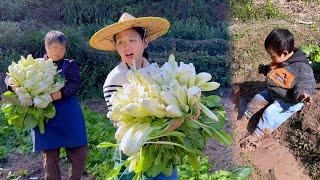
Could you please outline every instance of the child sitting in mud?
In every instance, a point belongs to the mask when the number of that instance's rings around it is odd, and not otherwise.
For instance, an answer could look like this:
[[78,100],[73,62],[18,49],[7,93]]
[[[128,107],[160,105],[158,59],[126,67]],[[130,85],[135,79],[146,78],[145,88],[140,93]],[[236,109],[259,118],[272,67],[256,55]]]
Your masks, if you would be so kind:
[[[265,136],[270,134],[278,128],[283,123],[288,119],[296,112],[302,109],[304,103],[312,103],[312,96],[315,91],[315,81],[313,72],[304,53],[299,49],[294,47],[294,38],[292,33],[286,29],[273,29],[265,40],[264,45],[267,52],[270,56],[272,61],[271,61],[270,65],[259,65],[259,73],[263,74],[267,77],[265,90],[255,95],[251,101],[250,101],[244,114],[236,123],[238,129],[247,124],[256,124],[251,134],[247,133],[240,141],[240,146],[245,149],[252,150],[256,149],[261,143],[261,139]],[[258,113],[263,112],[260,118],[255,118]]]

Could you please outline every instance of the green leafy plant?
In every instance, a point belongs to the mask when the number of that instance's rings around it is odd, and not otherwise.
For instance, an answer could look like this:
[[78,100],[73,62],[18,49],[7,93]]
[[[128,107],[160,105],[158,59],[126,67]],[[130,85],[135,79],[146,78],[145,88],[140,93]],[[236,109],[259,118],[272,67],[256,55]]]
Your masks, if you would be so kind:
[[268,0],[263,4],[265,5],[258,5],[252,0],[232,0],[230,1],[232,17],[238,19],[242,21],[254,20],[263,18],[268,19],[274,19],[281,18],[285,17],[285,14],[275,7],[270,0]]
[[3,95],[7,98],[13,98],[17,100],[17,103],[9,104],[5,104],[1,106],[1,111],[4,113],[5,117],[10,125],[13,125],[19,129],[26,129],[28,130],[33,128],[39,125],[40,129],[40,132],[44,133],[44,120],[48,120],[49,118],[53,118],[55,114],[55,108],[53,104],[49,104],[47,108],[41,109],[43,108],[28,107],[20,106],[18,102],[18,99],[15,93],[8,91]]
[[302,51],[305,53],[309,60],[311,67],[315,70],[320,70],[320,45],[316,45],[310,44],[312,45],[306,45],[301,47]]
[[265,16],[267,19],[271,19],[280,18],[285,16],[285,14],[284,14],[274,6],[270,0],[267,0],[267,1],[264,6],[264,10]]
[[0,111],[0,163],[4,160],[6,159],[9,154],[14,152],[17,153],[23,153],[30,152],[32,148],[30,143],[30,139],[29,132],[25,131],[22,131],[18,130],[12,126],[9,126],[7,122],[4,118],[2,113]]
[[257,19],[259,18],[259,8],[251,1],[253,0],[239,0],[241,1],[235,0],[231,0],[230,3],[232,16],[235,18],[237,18],[240,20],[245,21]]
[[6,151],[5,147],[4,146],[0,146],[0,161],[5,159]]
[[84,116],[86,121],[86,126],[88,137],[88,143],[90,151],[89,152],[86,164],[86,170],[98,179],[107,179],[109,173],[113,168],[114,163],[113,160],[113,149],[103,149],[97,148],[98,144],[104,141],[115,142],[114,136],[115,130],[114,126],[111,123],[109,119],[107,119],[105,115],[95,112],[91,110],[86,107],[83,107]]
[[195,169],[186,162],[188,162],[188,158],[187,157],[183,159],[182,165],[178,166],[178,170],[179,178],[182,180],[229,180],[227,179],[234,180],[246,180],[251,176],[252,172],[252,168],[246,167],[241,167],[236,169],[232,171],[220,170],[213,173],[210,172],[211,165],[207,157],[198,157],[200,164],[199,171],[193,170]]
[[227,33],[227,31],[217,31],[217,26],[221,26],[221,29],[218,30],[220,30],[224,28],[227,29],[227,25],[225,24],[216,25],[216,27],[210,26],[205,23],[205,22],[200,20],[196,18],[189,18],[185,20],[176,20],[172,22],[172,26],[171,29],[168,34],[169,37],[185,39],[194,39],[192,40],[198,39],[196,40],[203,39],[209,39],[214,38],[225,37],[228,35],[221,35],[221,33]]

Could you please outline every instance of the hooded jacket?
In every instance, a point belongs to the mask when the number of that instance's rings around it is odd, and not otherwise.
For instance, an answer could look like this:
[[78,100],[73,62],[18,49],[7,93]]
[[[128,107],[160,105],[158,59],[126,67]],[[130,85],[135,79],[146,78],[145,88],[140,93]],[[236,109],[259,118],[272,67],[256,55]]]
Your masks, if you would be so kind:
[[295,49],[293,55],[288,59],[284,62],[276,65],[270,64],[268,69],[267,78],[266,83],[267,81],[267,90],[271,95],[275,99],[280,99],[292,103],[296,103],[300,101],[299,98],[302,93],[306,93],[312,96],[315,92],[315,87],[316,83],[313,72],[312,68],[310,66],[306,56],[300,49]]

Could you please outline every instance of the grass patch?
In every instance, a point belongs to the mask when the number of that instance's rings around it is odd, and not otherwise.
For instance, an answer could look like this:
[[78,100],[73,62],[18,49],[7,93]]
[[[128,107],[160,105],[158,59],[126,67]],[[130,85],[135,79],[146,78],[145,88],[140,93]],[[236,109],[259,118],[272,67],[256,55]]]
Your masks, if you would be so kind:
[[12,153],[27,153],[31,151],[32,150],[31,139],[28,131],[24,131],[18,130],[17,129],[13,127],[8,125],[2,114],[0,114],[0,166],[8,156]]
[[235,0],[231,0],[230,2],[231,10],[231,14],[233,18],[237,18],[242,21],[253,20],[257,19],[260,17],[259,14],[259,10],[257,6],[253,4],[252,0],[246,1],[248,0],[243,0],[239,1]]
[[97,148],[98,144],[105,141],[111,142],[115,142],[114,135],[115,129],[109,120],[106,116],[92,111],[85,107],[83,108],[86,121],[86,126],[88,138],[89,148],[89,153],[87,162],[86,167],[87,171],[99,179],[106,179],[109,171],[113,168],[113,149],[101,149]]
[[230,1],[231,11],[231,17],[245,22],[246,21],[264,19],[278,19],[283,18],[287,16],[286,14],[281,12],[278,8],[273,5],[270,0],[267,0],[263,5],[259,5],[257,4],[252,0],[232,0]]
[[264,6],[264,14],[266,19],[273,19],[280,18],[284,18],[287,16],[283,13],[272,4],[270,0],[267,0],[267,1]]

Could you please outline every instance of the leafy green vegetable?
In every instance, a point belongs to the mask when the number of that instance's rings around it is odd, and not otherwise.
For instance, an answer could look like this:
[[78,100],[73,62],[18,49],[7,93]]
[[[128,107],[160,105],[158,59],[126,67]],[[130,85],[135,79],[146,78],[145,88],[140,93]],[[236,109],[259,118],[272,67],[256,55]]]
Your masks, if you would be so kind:
[[312,45],[302,46],[301,47],[302,51],[305,53],[309,60],[310,64],[311,67],[315,70],[320,70],[320,45],[317,45],[313,44],[315,45],[310,44]]
[[203,104],[210,108],[215,108],[220,107],[218,108],[222,107],[221,104],[221,97],[220,97],[216,95],[213,95],[209,96],[205,97],[205,96],[201,98],[201,102],[203,102]]
[[[15,103],[11,104],[10,105],[11,101],[9,102],[1,102],[4,103],[1,107],[1,110],[4,115],[4,117],[7,121],[9,125],[13,125],[19,129],[24,129],[28,130],[36,127],[38,125],[41,133],[45,133],[44,121],[53,118],[55,115],[55,108],[53,104],[51,102],[45,109],[32,107],[26,107],[15,104]],[[12,92],[8,91],[3,94],[4,100],[8,99],[12,100],[18,98],[16,94]]]
[[246,167],[242,168],[239,168],[233,171],[229,177],[229,179],[234,180],[245,180],[249,178],[252,173],[252,168]]
[[185,156],[182,163],[178,168],[179,179],[182,180],[191,180],[189,179],[198,180],[245,180],[249,179],[249,178],[252,173],[252,168],[248,167],[241,167],[234,170],[233,171],[219,170],[213,173],[210,173],[211,165],[208,159],[208,157],[197,157],[199,163],[199,167],[197,171],[193,166],[191,166],[189,162],[188,164],[189,158]]

